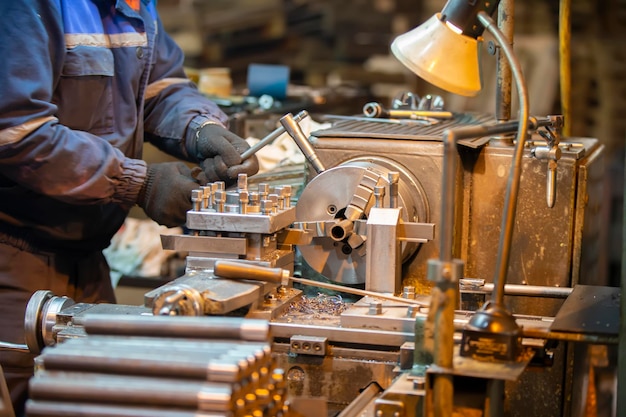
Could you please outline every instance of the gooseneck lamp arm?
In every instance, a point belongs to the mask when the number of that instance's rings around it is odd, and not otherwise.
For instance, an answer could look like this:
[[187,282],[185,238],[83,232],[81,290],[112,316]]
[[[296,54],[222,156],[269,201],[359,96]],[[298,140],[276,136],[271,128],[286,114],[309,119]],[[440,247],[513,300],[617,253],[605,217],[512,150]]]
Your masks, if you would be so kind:
[[494,282],[494,290],[492,294],[492,302],[498,306],[503,306],[504,290],[507,278],[512,239],[515,223],[515,219],[522,167],[522,162],[528,127],[529,108],[528,103],[528,92],[520,63],[515,54],[512,47],[491,17],[483,12],[478,12],[478,20],[492,35],[500,46],[505,56],[509,62],[517,90],[519,103],[519,119],[513,163],[508,179],[504,203],[503,215]]

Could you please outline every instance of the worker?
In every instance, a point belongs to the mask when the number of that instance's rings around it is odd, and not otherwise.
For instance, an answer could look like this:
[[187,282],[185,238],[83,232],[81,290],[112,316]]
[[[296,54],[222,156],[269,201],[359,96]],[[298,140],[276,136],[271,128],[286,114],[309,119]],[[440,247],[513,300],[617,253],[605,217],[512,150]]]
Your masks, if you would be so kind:
[[[115,302],[107,263],[102,253],[135,203],[143,208],[147,215],[162,225],[177,226],[184,224],[186,211],[191,209],[191,191],[205,181],[235,182],[239,173],[254,175],[259,168],[255,156],[244,161],[239,155],[249,147],[245,141],[228,130],[226,115],[185,77],[182,51],[165,32],[153,0],[21,0],[0,2],[0,95],[0,341],[24,344],[24,315],[27,302],[36,290],[46,289],[82,303]],[[27,395],[27,382],[33,371],[33,356],[13,351],[1,351],[0,360],[17,416],[21,415]],[[170,162],[148,164],[141,158],[144,140],[180,159],[196,163]]]

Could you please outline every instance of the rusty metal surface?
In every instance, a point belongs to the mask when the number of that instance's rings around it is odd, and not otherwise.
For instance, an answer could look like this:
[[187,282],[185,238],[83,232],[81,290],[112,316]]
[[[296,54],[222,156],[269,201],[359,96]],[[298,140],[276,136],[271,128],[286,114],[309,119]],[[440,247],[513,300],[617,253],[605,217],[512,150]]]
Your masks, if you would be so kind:
[[[590,268],[598,261],[597,250],[583,255],[594,239],[592,227],[598,223],[597,207],[587,207],[585,196],[595,196],[600,190],[601,182],[597,180],[602,149],[597,140],[588,138],[572,138],[562,142],[562,158],[558,161],[556,200],[554,208],[548,208],[546,202],[546,163],[531,157],[529,148],[524,158],[519,200],[508,277],[511,284],[568,287],[578,279],[581,267]],[[328,129],[314,133],[311,139],[319,156],[327,167],[336,166],[352,159],[383,158],[389,159],[413,174],[423,190],[428,209],[429,223],[440,224],[440,205],[442,150],[441,135],[443,129],[455,126],[466,120],[454,120],[425,127],[412,127],[404,125],[375,124],[359,121],[339,121]],[[504,145],[490,144],[478,150],[460,147],[459,154],[461,162],[457,182],[457,199],[455,233],[455,256],[466,260],[465,277],[485,279],[488,283],[493,280],[501,223],[503,202],[513,149]],[[415,286],[417,293],[429,293],[431,285],[425,278],[425,261],[438,256],[438,238],[420,247],[418,252],[403,268],[403,284]],[[543,300],[538,305],[533,297],[515,297],[513,313],[553,316],[561,305],[561,300]],[[538,135],[529,141],[529,146],[541,145],[541,139]],[[593,174],[593,180],[587,183],[587,171]],[[475,115],[469,121],[484,121]]]

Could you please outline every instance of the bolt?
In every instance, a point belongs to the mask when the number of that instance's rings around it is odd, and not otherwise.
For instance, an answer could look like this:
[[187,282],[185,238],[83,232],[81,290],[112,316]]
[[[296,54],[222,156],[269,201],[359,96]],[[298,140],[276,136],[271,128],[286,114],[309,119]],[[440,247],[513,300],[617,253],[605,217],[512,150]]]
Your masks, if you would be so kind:
[[203,190],[199,189],[195,189],[197,190],[192,190],[191,199],[191,200],[193,204],[193,210],[196,211],[200,211],[202,206],[203,198]]
[[371,302],[369,306],[369,310],[368,314],[371,315],[381,315],[382,313],[382,303],[378,301],[374,301],[376,302]]
[[248,209],[249,197],[248,192],[247,190],[243,190],[239,192],[239,210],[240,214],[247,214]]
[[220,213],[224,212],[224,192],[223,190],[219,190],[215,192],[216,211]]
[[239,173],[238,176],[237,189],[238,191],[247,190],[248,188],[248,178],[247,174],[243,173]]
[[290,208],[291,206],[292,187],[289,185],[284,185],[283,188],[285,204],[285,208]]

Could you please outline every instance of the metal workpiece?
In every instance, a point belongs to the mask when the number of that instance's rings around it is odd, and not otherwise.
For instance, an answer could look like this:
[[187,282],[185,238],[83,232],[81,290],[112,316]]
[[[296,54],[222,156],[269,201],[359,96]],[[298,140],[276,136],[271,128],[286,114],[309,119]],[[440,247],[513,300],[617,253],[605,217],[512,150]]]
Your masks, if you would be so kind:
[[[254,342],[227,340],[141,336],[91,335],[75,338],[45,350],[38,360],[39,365],[30,384],[30,399],[27,415],[63,416],[68,415],[110,415],[91,412],[91,406],[97,405],[99,410],[107,410],[118,416],[207,416],[243,416],[250,409],[260,410],[263,415],[275,415],[283,409],[286,392],[282,370],[274,368],[269,340]],[[61,410],[69,414],[58,414]]]
[[287,133],[291,136],[302,152],[305,157],[318,174],[322,172],[326,169],[316,154],[314,149],[303,132],[297,121],[296,121],[291,113],[289,113],[280,119],[281,124]]
[[205,411],[200,414],[195,410],[173,410],[147,406],[143,407],[136,406],[130,407],[122,405],[115,405],[100,403],[87,403],[65,402],[34,400],[27,401],[27,415],[30,417],[82,417],[86,416],[97,417],[137,417],[141,416],[160,417],[223,417],[226,415],[222,412],[207,412]]
[[41,400],[62,402],[115,404],[122,405],[146,405],[188,409],[202,411],[226,412],[233,408],[233,387],[229,384],[220,384],[165,378],[161,379],[126,375],[122,376],[114,375],[59,371],[45,371],[32,378],[29,389],[29,394],[33,400]]
[[271,362],[271,350],[267,341],[234,341],[230,339],[207,339],[143,336],[127,336],[121,337],[106,335],[95,335],[91,334],[81,338],[69,339],[62,344],[63,349],[47,349],[44,358],[49,358],[55,355],[66,355],[70,352],[79,352],[88,354],[92,351],[104,352],[108,350],[120,352],[141,350],[168,351],[173,354],[185,354],[189,353],[195,356],[204,355],[209,351],[216,355],[228,354],[232,353],[246,359],[251,356],[255,358],[254,366],[259,366]]
[[[394,294],[400,292],[402,263],[401,258],[401,243],[398,237],[398,226],[401,221],[401,208],[371,208],[367,222],[367,249],[370,254],[366,260],[366,272],[365,289],[372,291]],[[384,254],[384,256],[375,256],[378,254]]]
[[159,336],[197,338],[230,339],[239,340],[256,341],[269,340],[269,324],[265,320],[248,319],[233,317],[179,317],[173,318],[165,316],[123,316],[101,315],[87,315],[84,320],[84,326],[88,334],[139,336]]
[[[261,149],[275,140],[281,135],[285,133],[285,129],[282,124],[273,131],[241,154],[243,161],[253,155]],[[296,114],[293,118],[294,122],[298,123],[308,117],[308,112],[304,110]]]
[[117,373],[125,375],[195,379],[212,382],[235,383],[250,373],[249,352],[238,352],[238,356],[234,356],[235,352],[231,352],[225,347],[223,351],[207,350],[201,352],[191,349],[183,350],[169,349],[165,346],[160,348],[151,346],[151,342],[146,339],[144,347],[119,345],[107,346],[106,350],[101,347],[89,346],[88,350],[84,347],[70,345],[71,339],[66,342],[46,350],[40,360],[46,370],[60,370],[111,373]]

